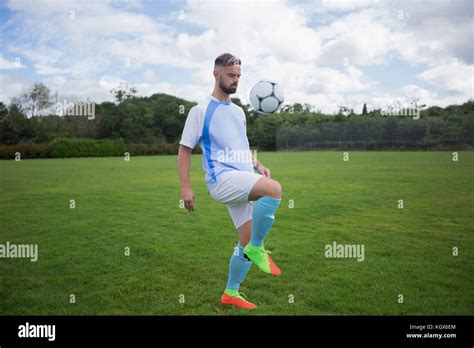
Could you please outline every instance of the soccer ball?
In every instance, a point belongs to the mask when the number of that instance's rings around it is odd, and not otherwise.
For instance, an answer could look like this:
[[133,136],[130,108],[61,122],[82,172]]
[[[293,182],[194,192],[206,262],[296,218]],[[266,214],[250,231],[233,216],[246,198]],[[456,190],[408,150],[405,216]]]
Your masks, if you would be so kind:
[[283,104],[284,100],[284,94],[282,89],[279,84],[269,81],[260,81],[251,89],[250,94],[250,102],[254,110],[259,113],[264,114],[268,114],[276,112]]

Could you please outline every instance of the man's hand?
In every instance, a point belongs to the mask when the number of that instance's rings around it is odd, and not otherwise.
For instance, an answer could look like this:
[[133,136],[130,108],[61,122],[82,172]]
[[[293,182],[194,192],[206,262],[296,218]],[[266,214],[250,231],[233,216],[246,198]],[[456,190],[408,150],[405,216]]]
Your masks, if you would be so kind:
[[256,167],[255,168],[259,173],[260,174],[265,177],[270,178],[270,170],[262,165],[260,162],[258,162]]
[[194,193],[190,188],[188,189],[181,189],[181,196],[184,202],[186,208],[189,212],[193,212],[194,210]]

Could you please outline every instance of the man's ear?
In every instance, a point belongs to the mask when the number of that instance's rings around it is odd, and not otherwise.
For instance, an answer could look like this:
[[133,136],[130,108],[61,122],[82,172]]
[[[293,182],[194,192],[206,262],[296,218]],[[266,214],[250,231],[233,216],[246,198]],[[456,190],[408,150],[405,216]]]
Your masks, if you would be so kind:
[[214,70],[213,73],[215,79],[217,79],[219,74],[219,71],[218,70]]

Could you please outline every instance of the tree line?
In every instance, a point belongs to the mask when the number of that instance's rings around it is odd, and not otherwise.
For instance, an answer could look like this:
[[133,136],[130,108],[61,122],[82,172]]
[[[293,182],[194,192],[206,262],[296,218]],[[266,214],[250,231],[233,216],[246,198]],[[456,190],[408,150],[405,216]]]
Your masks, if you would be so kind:
[[[112,91],[115,101],[94,104],[93,115],[71,115],[66,103],[56,100],[48,88],[42,84],[36,84],[20,96],[12,99],[9,105],[0,102],[0,158],[12,158],[17,151],[24,157],[68,157],[122,155],[126,151],[134,155],[177,154],[178,144],[187,114],[196,103],[165,94],[157,94],[147,97],[137,96],[135,88],[122,85]],[[474,101],[470,100],[463,104],[443,108],[435,106],[421,110],[418,119],[406,116],[389,116],[380,109],[368,111],[366,104],[358,115],[353,109],[341,107],[338,113],[330,115],[315,111],[311,105],[297,103],[285,106],[277,113],[270,115],[260,115],[251,110],[250,106],[235,98],[231,100],[243,108],[247,121],[247,131],[251,147],[260,150],[303,150],[326,149],[398,150],[409,149],[432,150],[473,148],[474,142]],[[91,101],[85,101],[83,107]]]

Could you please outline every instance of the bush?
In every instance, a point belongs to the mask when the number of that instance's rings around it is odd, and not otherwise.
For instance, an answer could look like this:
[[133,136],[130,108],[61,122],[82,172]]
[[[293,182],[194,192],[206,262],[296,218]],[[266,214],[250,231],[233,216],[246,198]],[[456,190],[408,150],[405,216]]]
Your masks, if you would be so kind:
[[[76,138],[57,138],[48,144],[40,144],[28,143],[13,145],[0,145],[0,159],[14,159],[16,151],[20,153],[22,159],[29,158],[59,158],[82,157],[96,157],[123,156],[125,152],[129,152],[133,156],[162,155],[177,155],[179,147],[179,143],[160,143],[151,145],[147,144],[127,144],[121,139],[111,139],[103,140]],[[198,146],[193,149],[193,153],[198,154],[202,152]]]
[[19,144],[15,145],[0,145],[0,159],[15,159],[15,153],[20,152],[21,159],[28,158],[46,158],[51,157],[51,146],[47,144]]
[[52,157],[58,158],[71,157],[96,157],[119,156],[123,156],[126,145],[123,139],[113,139],[99,140],[91,139],[69,138],[55,138],[52,143]]
[[160,143],[158,144],[149,145],[145,144],[128,144],[125,151],[129,151],[130,155],[136,156],[151,155],[177,155],[179,147],[179,144],[175,143]]
[[157,148],[158,154],[171,155],[176,155],[178,154],[179,144],[177,143],[160,143],[162,144],[158,144]]

